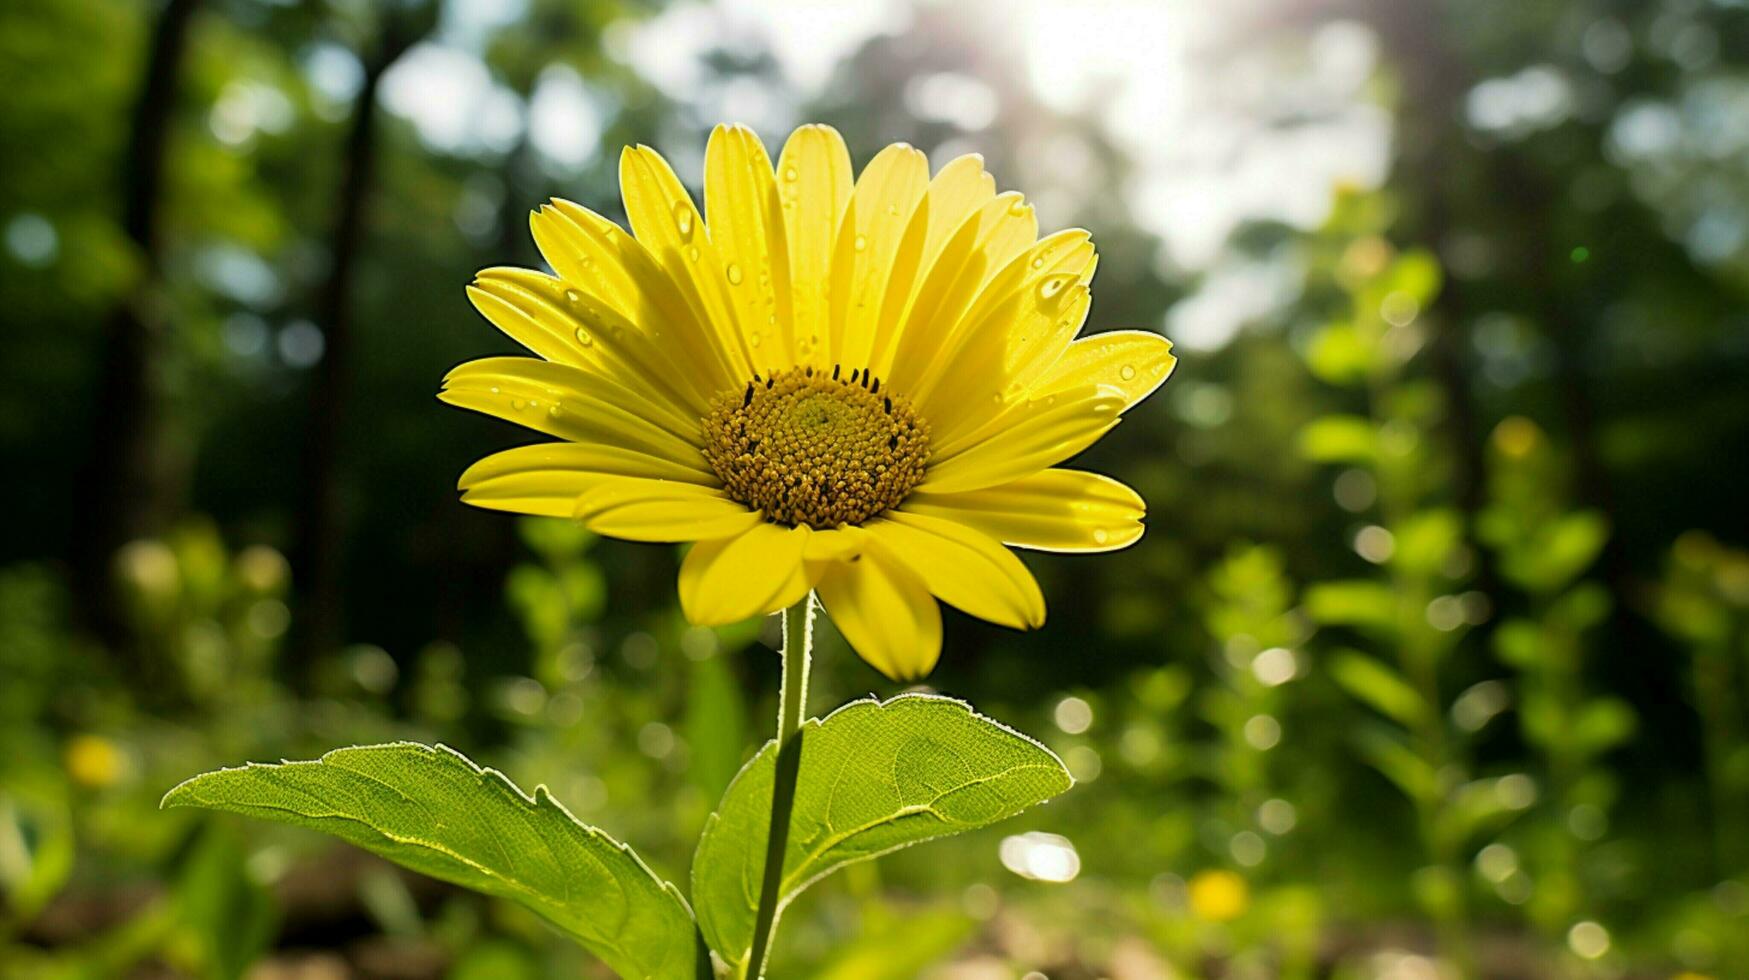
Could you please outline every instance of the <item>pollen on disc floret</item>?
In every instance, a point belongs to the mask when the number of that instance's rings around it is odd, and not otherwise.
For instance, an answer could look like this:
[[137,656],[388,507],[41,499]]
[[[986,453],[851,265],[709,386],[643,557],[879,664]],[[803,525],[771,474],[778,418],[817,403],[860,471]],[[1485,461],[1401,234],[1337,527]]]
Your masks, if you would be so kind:
[[717,396],[703,422],[705,456],[731,497],[761,512],[773,523],[822,529],[859,524],[899,504],[923,478],[929,453],[929,428],[904,399],[881,390],[879,381],[858,370],[845,377],[840,367],[828,372],[800,366],[775,372]]

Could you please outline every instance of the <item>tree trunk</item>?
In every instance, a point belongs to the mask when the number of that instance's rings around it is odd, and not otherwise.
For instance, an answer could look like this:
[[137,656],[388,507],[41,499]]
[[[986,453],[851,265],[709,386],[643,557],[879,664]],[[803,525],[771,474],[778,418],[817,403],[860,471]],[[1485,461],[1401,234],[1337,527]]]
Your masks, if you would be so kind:
[[138,100],[134,106],[121,174],[123,231],[134,242],[140,263],[140,281],[105,320],[92,435],[75,486],[77,520],[72,552],[73,584],[80,618],[100,639],[115,649],[126,649],[127,639],[111,578],[110,564],[116,551],[130,540],[159,530],[169,509],[163,442],[164,408],[159,371],[169,325],[159,287],[162,262],[160,232],[165,158],[189,27],[200,0],[168,0],[153,28]]
[[352,298],[364,240],[366,214],[378,153],[376,100],[383,76],[424,33],[399,27],[392,18],[375,53],[366,62],[364,80],[356,96],[346,139],[337,209],[329,240],[330,267],[317,298],[316,317],[324,338],[323,353],[313,372],[309,421],[304,445],[294,551],[299,597],[299,623],[294,645],[302,663],[310,664],[339,645],[343,630],[343,544],[345,533],[342,448],[347,412],[354,330]]

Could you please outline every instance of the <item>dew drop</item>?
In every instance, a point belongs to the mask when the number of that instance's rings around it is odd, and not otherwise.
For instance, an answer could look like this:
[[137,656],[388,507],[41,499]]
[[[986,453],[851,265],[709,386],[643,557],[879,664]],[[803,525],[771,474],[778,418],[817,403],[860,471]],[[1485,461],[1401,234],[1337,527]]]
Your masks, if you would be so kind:
[[1016,199],[1010,206],[1008,210],[1009,215],[1016,217],[1022,217],[1026,215],[1031,207],[1022,199]]
[[695,262],[699,260],[701,252],[697,246],[693,246],[688,251],[688,256],[690,260]]
[[762,335],[756,331],[749,338],[749,345],[755,348],[759,347],[762,342]]
[[513,398],[511,402],[511,407],[516,411],[522,411],[528,406],[521,398]]
[[1037,269],[1042,268],[1045,263],[1045,259],[1042,254],[1034,257],[1031,263],[1032,268]]
[[795,167],[785,168],[784,177],[785,181],[793,182],[799,180],[799,173]]
[[559,405],[555,404],[549,409],[548,414],[550,418],[557,418],[561,416],[562,410]]
[[565,291],[565,296],[568,302],[575,304],[581,302],[581,295],[577,290],[569,289]]
[[868,244],[866,236],[862,235],[857,235],[854,240],[854,247],[855,251],[860,252],[865,251]]
[[1127,381],[1134,380],[1137,374],[1136,368],[1132,365],[1122,365],[1119,373],[1122,380]]
[[1109,539],[1109,532],[1103,528],[1095,528],[1092,535],[1095,544],[1103,545],[1107,543]]
[[1045,300],[1049,300],[1057,296],[1072,281],[1072,277],[1067,275],[1056,275],[1045,278],[1038,287],[1039,296]]
[[574,332],[574,337],[579,344],[586,347],[591,345],[593,341],[591,336],[588,332],[581,328],[577,328]]
[[731,262],[726,266],[726,277],[731,285],[738,285],[742,282],[743,276],[742,270],[738,264]]
[[889,204],[886,209],[889,216],[896,217],[900,214],[897,204]]
[[677,230],[683,240],[690,240],[694,226],[694,215],[691,206],[685,202],[675,204],[673,212]]
[[490,389],[490,394],[497,395],[501,393],[500,387],[496,386],[492,386]]

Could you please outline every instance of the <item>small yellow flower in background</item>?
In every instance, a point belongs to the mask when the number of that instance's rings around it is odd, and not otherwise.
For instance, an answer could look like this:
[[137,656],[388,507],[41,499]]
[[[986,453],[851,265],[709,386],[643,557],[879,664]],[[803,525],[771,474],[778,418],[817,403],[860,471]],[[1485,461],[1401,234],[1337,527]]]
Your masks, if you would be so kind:
[[69,739],[64,751],[64,763],[68,776],[75,784],[92,789],[108,788],[120,780],[126,769],[126,761],[120,748],[107,738],[90,734],[81,734]]
[[1018,193],[1000,193],[975,154],[954,159],[931,176],[924,154],[903,143],[887,147],[854,179],[848,151],[836,130],[806,125],[790,136],[774,168],[755,134],[743,127],[717,127],[707,145],[702,215],[664,159],[645,146],[625,149],[619,173],[631,234],[584,207],[556,199],[531,217],[532,234],[557,277],[519,268],[485,269],[468,290],[481,314],[540,358],[498,357],[464,363],[445,378],[444,401],[512,421],[559,440],[503,451],[475,463],[459,479],[464,501],[487,508],[577,519],[601,535],[641,541],[694,543],[679,573],[681,608],[694,625],[722,625],[789,607],[816,589],[827,612],[861,657],[896,681],[930,672],[942,643],[939,600],[1000,625],[1034,629],[1045,620],[1044,598],[1028,569],[1002,545],[1062,552],[1114,551],[1141,537],[1144,502],[1127,486],[1097,474],[1055,467],[1090,446],[1166,379],[1176,362],[1165,339],[1141,330],[1076,337],[1088,313],[1096,254],[1087,232],[1072,229],[1039,239],[1034,211]]
[[1239,918],[1247,910],[1249,898],[1247,883],[1242,876],[1229,870],[1204,870],[1193,876],[1187,884],[1187,897],[1191,911],[1197,918],[1212,922],[1228,922]]
[[1529,457],[1543,443],[1543,432],[1534,421],[1522,416],[1513,415],[1503,419],[1494,430],[1492,436],[1496,449],[1508,458],[1521,459]]

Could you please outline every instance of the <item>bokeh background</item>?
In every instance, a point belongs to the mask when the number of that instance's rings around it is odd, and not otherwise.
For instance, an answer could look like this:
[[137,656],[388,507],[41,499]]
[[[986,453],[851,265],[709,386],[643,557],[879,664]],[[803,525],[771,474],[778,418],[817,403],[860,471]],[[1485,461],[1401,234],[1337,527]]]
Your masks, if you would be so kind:
[[[441,406],[432,395],[448,367],[511,346],[468,307],[462,288],[482,266],[536,263],[526,213],[556,194],[617,217],[617,149],[650,142],[696,181],[710,125],[741,120],[776,147],[797,122],[838,126],[859,161],[902,139],[942,161],[971,150],[1036,204],[1043,228],[1091,228],[1102,255],[1089,329],[1158,329],[1180,345],[1178,375],[1082,461],[1136,485],[1150,501],[1149,535],[1116,557],[1029,556],[1051,602],[1047,628],[1024,636],[950,614],[946,656],[929,683],[1049,742],[1081,781],[1065,799],[987,832],[894,855],[822,883],[789,912],[772,975],[838,979],[1749,977],[1749,507],[1749,6],[1739,0],[970,0],[888,4],[753,0],[667,5],[629,0],[12,0],[0,8],[0,953],[4,977],[499,978],[605,975],[528,914],[410,876],[311,834],[155,808],[163,791],[194,771],[400,737],[453,744],[631,843],[675,881],[711,804],[772,723],[776,662],[760,629],[689,630],[675,609],[675,550],[594,540],[572,526],[470,510],[452,492],[465,464],[528,434]],[[892,688],[827,632],[818,660],[815,709]]]

